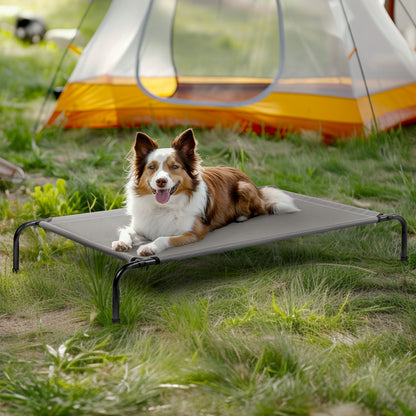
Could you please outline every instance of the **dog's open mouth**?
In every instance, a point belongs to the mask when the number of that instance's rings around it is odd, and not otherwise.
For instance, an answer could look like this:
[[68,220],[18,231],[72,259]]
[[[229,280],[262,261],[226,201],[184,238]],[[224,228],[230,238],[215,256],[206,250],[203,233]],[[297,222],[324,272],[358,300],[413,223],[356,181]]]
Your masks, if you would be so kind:
[[152,192],[155,196],[156,201],[161,204],[164,204],[168,202],[170,198],[170,196],[174,194],[178,188],[179,186],[179,182],[177,182],[172,188],[162,189],[154,189],[151,187]]

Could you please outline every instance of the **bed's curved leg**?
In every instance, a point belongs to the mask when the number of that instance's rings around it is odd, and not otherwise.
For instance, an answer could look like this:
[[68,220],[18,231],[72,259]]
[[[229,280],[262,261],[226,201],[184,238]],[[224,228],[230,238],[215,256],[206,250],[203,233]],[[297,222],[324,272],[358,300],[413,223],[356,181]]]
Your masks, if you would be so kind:
[[38,226],[40,222],[45,221],[50,221],[51,219],[49,218],[47,219],[40,219],[28,221],[19,226],[16,231],[14,235],[13,242],[13,272],[17,273],[19,269],[19,242],[20,234],[27,228],[31,226]]
[[378,216],[379,222],[394,220],[398,220],[401,224],[402,228],[401,243],[401,259],[402,261],[406,261],[408,260],[407,249],[407,233],[408,235],[407,227],[407,223],[405,219],[401,216],[397,214],[379,214]]
[[155,257],[148,258],[131,258],[130,262],[121,267],[116,273],[113,280],[113,290],[112,313],[112,323],[120,323],[119,309],[120,303],[120,293],[119,284],[120,280],[126,272],[132,269],[153,265],[159,264],[160,262],[159,258]]

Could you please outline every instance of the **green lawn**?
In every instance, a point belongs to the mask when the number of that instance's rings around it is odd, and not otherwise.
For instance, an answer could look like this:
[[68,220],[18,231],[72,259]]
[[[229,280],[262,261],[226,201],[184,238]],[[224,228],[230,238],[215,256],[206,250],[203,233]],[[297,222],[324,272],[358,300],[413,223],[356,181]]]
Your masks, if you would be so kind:
[[[205,165],[225,164],[241,168],[259,185],[274,184],[288,190],[388,213],[393,212],[406,217],[409,227],[409,262],[400,262],[400,225],[394,222],[339,231],[132,271],[122,281],[121,325],[111,325],[111,303],[112,277],[122,263],[37,229],[26,230],[21,239],[21,273],[12,273],[12,235],[19,224],[31,218],[115,208],[122,204],[127,164],[126,158],[135,134],[129,129],[75,130],[46,129],[35,135],[31,133],[46,91],[62,52],[51,45],[25,46],[4,31],[0,32],[0,156],[22,167],[28,176],[22,184],[0,182],[0,415],[43,415],[290,415],[407,416],[416,414],[416,164],[416,126],[411,126],[364,139],[358,137],[325,145],[314,135],[290,135],[284,139],[221,130],[195,130]],[[143,130],[166,145],[182,130],[145,126]],[[68,27],[76,27],[86,1],[62,2],[63,10],[79,8],[77,13],[66,14]],[[69,54],[57,81],[63,83],[77,59]],[[58,12],[48,8],[49,19],[58,19]]]

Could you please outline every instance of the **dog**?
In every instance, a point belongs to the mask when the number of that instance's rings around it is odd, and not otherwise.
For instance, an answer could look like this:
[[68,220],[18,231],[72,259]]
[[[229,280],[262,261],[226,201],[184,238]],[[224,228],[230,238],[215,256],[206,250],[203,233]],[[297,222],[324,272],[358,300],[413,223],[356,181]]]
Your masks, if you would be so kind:
[[119,240],[112,243],[113,251],[130,251],[133,245],[138,245],[137,255],[143,257],[152,256],[171,247],[180,246],[196,242],[204,238],[207,233],[235,221],[240,222],[258,215],[291,213],[299,211],[291,197],[279,189],[272,187],[259,188],[240,170],[226,166],[202,167],[200,155],[196,152],[197,143],[192,129],[188,129],[179,135],[172,143],[170,148],[159,148],[158,143],[145,133],[137,132],[132,151],[131,166],[126,191],[126,208],[131,220],[130,225],[124,227],[119,230]]

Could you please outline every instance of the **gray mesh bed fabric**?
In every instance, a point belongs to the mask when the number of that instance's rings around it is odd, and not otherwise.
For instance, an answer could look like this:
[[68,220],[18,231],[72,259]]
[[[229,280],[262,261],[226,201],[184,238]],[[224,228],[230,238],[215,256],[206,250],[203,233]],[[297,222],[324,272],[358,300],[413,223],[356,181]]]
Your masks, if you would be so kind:
[[24,228],[35,225],[91,248],[120,259],[127,263],[119,270],[114,278],[113,289],[113,322],[119,322],[119,280],[126,271],[135,268],[221,252],[298,237],[368,224],[375,224],[383,221],[398,220],[402,226],[402,241],[401,260],[407,260],[407,223],[401,216],[394,214],[388,215],[373,211],[346,205],[313,197],[287,192],[294,198],[296,205],[302,210],[293,214],[260,216],[241,223],[233,223],[209,233],[202,241],[179,247],[173,247],[151,257],[138,257],[135,252],[137,247],[127,253],[112,251],[111,242],[118,239],[118,229],[130,222],[125,209],[121,209],[30,221],[19,227],[15,234],[13,266],[14,271],[19,270],[19,237]]

